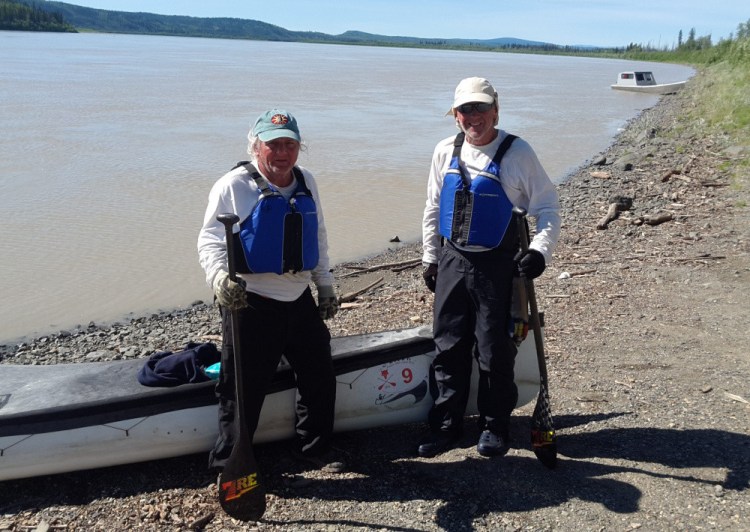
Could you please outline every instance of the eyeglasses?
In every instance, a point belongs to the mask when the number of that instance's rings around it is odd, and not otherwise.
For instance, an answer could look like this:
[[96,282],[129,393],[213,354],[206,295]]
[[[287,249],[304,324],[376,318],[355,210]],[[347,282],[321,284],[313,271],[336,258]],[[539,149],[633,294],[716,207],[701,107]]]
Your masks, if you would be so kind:
[[469,114],[472,112],[484,113],[488,111],[493,108],[493,104],[489,103],[483,103],[474,102],[461,105],[456,108],[457,111],[463,114]]

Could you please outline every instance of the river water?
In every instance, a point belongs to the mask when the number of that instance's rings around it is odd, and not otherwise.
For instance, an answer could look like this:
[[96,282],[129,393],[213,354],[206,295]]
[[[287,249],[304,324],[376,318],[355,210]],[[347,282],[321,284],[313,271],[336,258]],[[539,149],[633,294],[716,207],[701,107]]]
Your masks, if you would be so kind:
[[457,81],[474,74],[491,80],[500,93],[502,127],[529,140],[555,183],[604,148],[629,119],[656,103],[658,97],[610,90],[619,70],[651,69],[660,83],[687,79],[692,70],[681,66],[584,58],[495,53],[102,34],[53,34],[0,31],[0,208],[2,216],[0,279],[0,343],[95,322],[102,323],[188,305],[193,301],[212,297],[197,261],[196,241],[211,184],[237,161],[246,158],[246,137],[250,123],[266,108],[283,107],[297,116],[307,149],[299,159],[319,180],[333,264],[385,250],[392,236],[411,242],[419,240],[428,166],[435,142],[456,132],[452,119],[446,116]]

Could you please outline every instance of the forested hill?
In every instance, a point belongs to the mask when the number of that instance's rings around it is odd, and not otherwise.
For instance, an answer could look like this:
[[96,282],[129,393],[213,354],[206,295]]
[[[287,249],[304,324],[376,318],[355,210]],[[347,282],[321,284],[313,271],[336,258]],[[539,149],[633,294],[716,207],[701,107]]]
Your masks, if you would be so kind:
[[137,13],[96,9],[55,1],[40,1],[21,0],[61,13],[65,19],[80,31],[90,31],[112,33],[146,34],[180,36],[226,38],[243,38],[247,39],[287,41],[322,39],[329,37],[322,33],[304,32],[295,32],[259,21],[234,18],[199,18],[195,17],[162,15],[149,13]]
[[60,13],[54,13],[38,7],[24,3],[0,0],[0,30],[33,31],[68,32],[75,32],[75,29],[70,25],[66,23]]
[[461,48],[541,48],[554,49],[559,47],[548,43],[511,38],[502,38],[487,40],[443,39],[376,35],[355,31],[350,31],[337,35],[308,31],[294,31],[256,20],[233,18],[205,18],[103,10],[84,7],[62,2],[38,0],[17,0],[12,3],[22,3],[60,14],[65,21],[81,31],[219,38],[229,38],[274,41],[337,43],[346,44],[369,44],[404,46],[419,46]]

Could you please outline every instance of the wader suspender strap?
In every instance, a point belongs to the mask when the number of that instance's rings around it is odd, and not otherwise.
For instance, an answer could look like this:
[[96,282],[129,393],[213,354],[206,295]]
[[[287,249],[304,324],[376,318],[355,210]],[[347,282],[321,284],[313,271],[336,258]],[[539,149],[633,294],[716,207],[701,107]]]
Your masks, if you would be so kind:
[[[259,172],[252,163],[243,161],[242,163],[238,163],[238,166],[245,166],[246,169],[255,182],[259,190],[264,197],[271,196],[273,192],[268,182]],[[309,189],[306,185],[302,172],[295,166],[292,170],[297,181],[298,187],[303,192],[308,195],[312,195]]]
[[460,157],[461,149],[465,139],[465,135],[462,131],[461,133],[457,134],[454,140],[454,149],[452,155],[452,159],[455,159],[457,162],[458,172],[463,182],[465,188],[469,188],[471,183],[469,178],[465,174],[460,164]]
[[[501,160],[517,136],[508,133],[500,145],[493,159],[494,163],[499,166],[501,161]],[[452,158],[458,158],[460,162],[460,152],[465,139],[465,134],[462,132],[457,134],[454,140],[454,149],[452,154]],[[458,169],[459,173],[466,188],[470,186],[470,180],[465,174],[459,162]]]
[[513,142],[517,137],[517,136],[511,134],[507,134],[506,138],[502,142],[493,158],[493,162],[499,166],[502,158],[510,147]]
[[246,163],[244,165],[250,176],[255,182],[260,192],[263,197],[267,197],[273,195],[273,191],[270,187],[268,182],[259,172],[252,163]]

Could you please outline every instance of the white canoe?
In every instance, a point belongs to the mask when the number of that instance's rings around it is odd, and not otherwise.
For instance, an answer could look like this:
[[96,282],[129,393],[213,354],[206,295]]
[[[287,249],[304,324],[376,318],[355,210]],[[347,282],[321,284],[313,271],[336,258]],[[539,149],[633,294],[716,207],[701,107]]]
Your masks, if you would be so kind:
[[[40,366],[18,365],[0,365],[0,481],[160,459],[208,451],[217,439],[217,406],[213,382],[186,384],[171,388],[143,387],[137,380],[137,374],[145,359],[123,361]],[[410,329],[336,338],[331,341],[337,377],[337,396],[335,426],[337,432],[424,421],[432,404],[429,374],[434,352],[430,329],[423,327]],[[295,390],[291,368],[280,366],[273,385],[266,397],[254,443],[262,443],[294,437]],[[539,374],[532,331],[519,350],[516,366],[516,380],[519,390],[519,408],[533,400],[539,391]],[[475,414],[477,373],[475,367],[468,414]]]

